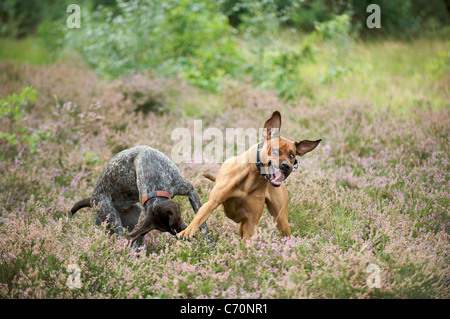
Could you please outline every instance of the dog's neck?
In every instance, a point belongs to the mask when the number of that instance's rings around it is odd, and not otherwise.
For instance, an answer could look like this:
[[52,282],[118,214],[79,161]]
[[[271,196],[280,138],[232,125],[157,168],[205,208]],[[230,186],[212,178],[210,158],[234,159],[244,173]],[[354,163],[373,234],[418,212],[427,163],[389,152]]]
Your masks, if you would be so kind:
[[[250,165],[246,164],[243,168],[245,173],[245,179],[242,181],[247,185],[251,185],[251,190],[247,190],[250,191],[255,190],[263,187],[265,188],[268,182],[256,164],[257,160],[258,144],[254,144],[246,152],[242,154],[243,158],[241,159],[250,164]],[[264,150],[265,142],[260,151],[260,160],[262,164],[262,170],[264,170],[266,166],[265,158],[266,156],[266,151]]]
[[256,166],[261,175],[263,175],[265,178],[266,176],[266,169],[265,169],[261,160],[261,152],[265,141],[263,138],[258,144],[256,154]]

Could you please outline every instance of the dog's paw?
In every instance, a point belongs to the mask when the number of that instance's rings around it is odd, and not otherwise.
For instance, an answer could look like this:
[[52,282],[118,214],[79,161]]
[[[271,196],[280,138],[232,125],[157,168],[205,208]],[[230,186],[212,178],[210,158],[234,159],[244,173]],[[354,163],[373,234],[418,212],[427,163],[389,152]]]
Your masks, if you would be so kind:
[[179,239],[189,239],[193,238],[193,237],[195,233],[198,228],[195,228],[191,226],[188,226],[187,228],[176,235]]

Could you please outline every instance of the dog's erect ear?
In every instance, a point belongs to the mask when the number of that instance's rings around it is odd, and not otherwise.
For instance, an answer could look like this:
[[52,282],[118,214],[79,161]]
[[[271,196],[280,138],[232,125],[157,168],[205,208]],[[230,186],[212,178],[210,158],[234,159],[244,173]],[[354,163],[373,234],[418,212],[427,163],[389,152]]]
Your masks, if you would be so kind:
[[298,155],[302,156],[307,153],[315,149],[320,142],[322,140],[321,139],[314,141],[304,140],[299,142],[295,142],[296,150],[296,155]]
[[280,136],[281,119],[281,115],[279,111],[275,111],[272,115],[270,119],[268,119],[264,125],[263,137],[267,139],[278,137]]

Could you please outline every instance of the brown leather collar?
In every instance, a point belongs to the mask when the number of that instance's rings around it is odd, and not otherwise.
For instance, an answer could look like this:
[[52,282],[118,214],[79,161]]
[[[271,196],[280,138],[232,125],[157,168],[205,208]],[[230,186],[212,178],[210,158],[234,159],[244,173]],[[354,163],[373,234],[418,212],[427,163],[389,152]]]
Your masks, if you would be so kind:
[[165,191],[156,191],[152,192],[148,195],[144,195],[142,198],[142,205],[144,205],[146,201],[152,198],[157,197],[164,197],[170,199],[171,199],[171,197],[169,193]]

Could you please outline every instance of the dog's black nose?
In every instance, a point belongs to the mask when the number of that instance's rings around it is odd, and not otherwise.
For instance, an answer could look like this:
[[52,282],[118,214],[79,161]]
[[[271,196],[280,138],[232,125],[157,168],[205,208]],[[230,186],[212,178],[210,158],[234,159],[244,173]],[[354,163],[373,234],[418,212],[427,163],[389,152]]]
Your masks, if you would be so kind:
[[280,166],[280,169],[285,172],[288,172],[290,170],[291,166],[290,164],[284,161],[283,161]]

